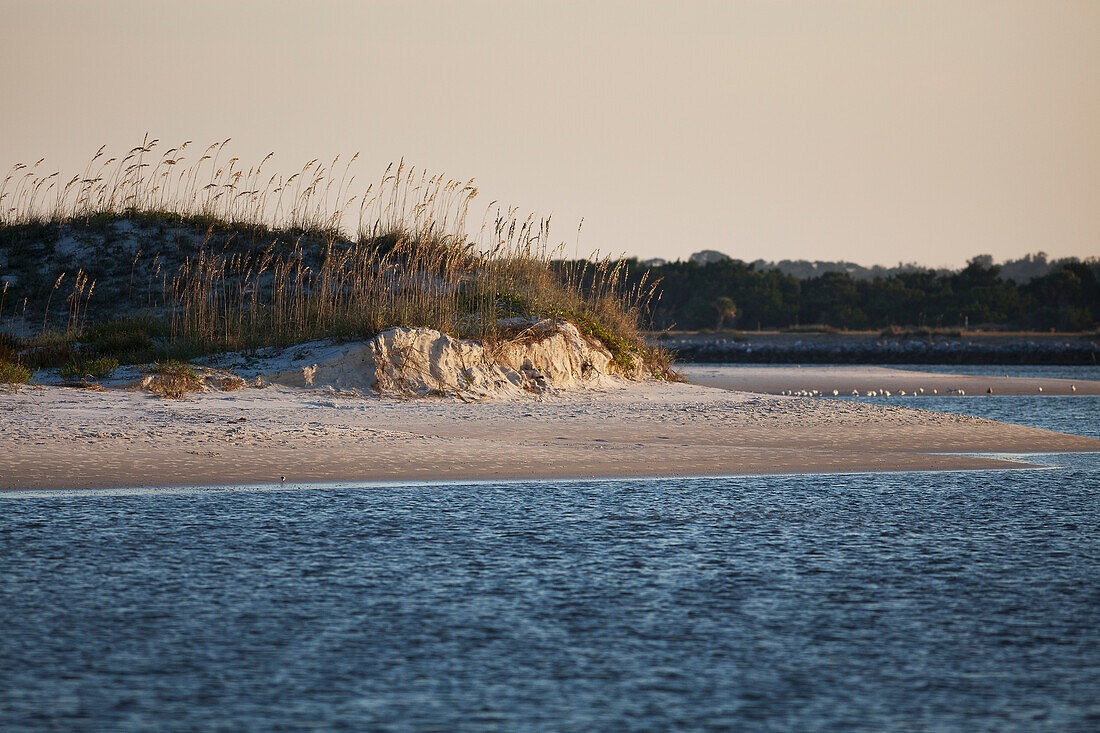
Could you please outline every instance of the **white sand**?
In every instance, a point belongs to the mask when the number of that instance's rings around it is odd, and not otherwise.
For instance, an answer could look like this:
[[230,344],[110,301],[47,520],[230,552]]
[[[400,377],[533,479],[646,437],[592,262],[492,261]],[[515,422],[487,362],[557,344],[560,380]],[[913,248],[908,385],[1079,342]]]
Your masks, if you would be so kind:
[[19,489],[252,484],[286,482],[699,475],[762,473],[981,468],[1021,464],[959,453],[1100,450],[1100,441],[972,418],[850,402],[748,394],[693,385],[603,380],[598,387],[537,395],[524,393],[473,405],[454,398],[398,399],[300,390],[279,386],[197,394],[183,401],[159,399],[139,390],[110,389],[101,392],[53,386],[0,393],[0,489]]

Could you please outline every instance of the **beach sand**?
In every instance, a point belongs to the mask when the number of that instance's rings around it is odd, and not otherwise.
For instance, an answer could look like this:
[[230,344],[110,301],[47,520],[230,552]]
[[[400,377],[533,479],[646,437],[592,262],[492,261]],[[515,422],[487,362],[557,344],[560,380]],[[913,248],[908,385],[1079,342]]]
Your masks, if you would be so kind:
[[691,383],[727,389],[779,394],[789,390],[794,392],[816,390],[830,397],[834,389],[842,395],[849,395],[853,389],[865,396],[868,391],[915,394],[922,389],[926,395],[936,390],[939,395],[953,394],[962,389],[967,395],[992,394],[1014,395],[1033,394],[1069,395],[1100,395],[1100,381],[1049,378],[978,376],[946,374],[872,366],[719,366],[700,364],[679,365],[678,369]]
[[533,395],[472,404],[446,398],[394,399],[298,390],[278,386],[196,394],[183,401],[155,398],[145,391],[120,389],[97,391],[55,386],[27,387],[0,395],[0,489],[214,486],[349,481],[635,477],[990,468],[1028,465],[1016,460],[959,454],[1100,451],[1098,440],[972,418],[890,406],[736,392],[689,384],[620,382],[537,397]]

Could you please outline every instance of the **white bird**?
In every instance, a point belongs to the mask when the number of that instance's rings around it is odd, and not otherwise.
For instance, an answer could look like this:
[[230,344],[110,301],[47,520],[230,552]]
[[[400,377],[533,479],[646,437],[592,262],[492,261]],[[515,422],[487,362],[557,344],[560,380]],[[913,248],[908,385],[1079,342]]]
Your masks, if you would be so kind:
[[833,396],[837,396],[839,395],[839,391],[836,389],[835,388],[832,392]]
[[958,390],[958,395],[961,396],[965,396],[965,390],[961,389]]
[[1041,387],[1042,386],[1038,387],[1038,392],[1041,393],[1043,392],[1043,388]]
[[866,396],[870,397],[874,397],[878,394],[873,390],[869,391],[868,391]]
[[900,390],[899,394],[900,396],[904,396],[906,395],[906,391],[904,390]]
[[1076,387],[1075,385],[1071,385],[1071,391],[1075,392],[1076,391]]
[[887,390],[883,390],[883,394],[887,397],[893,396],[892,395],[892,393]]
[[934,388],[932,392],[933,395],[937,395],[938,393],[938,389]]
[[919,394],[923,394],[925,390],[924,389],[922,386],[918,391]]
[[853,389],[851,393],[852,396],[859,396],[859,391],[855,389]]

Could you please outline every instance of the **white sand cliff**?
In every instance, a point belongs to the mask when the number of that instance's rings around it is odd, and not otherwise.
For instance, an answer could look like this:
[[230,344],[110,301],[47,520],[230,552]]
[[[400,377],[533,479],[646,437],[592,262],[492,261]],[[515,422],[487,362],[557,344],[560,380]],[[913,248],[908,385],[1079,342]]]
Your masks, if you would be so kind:
[[452,396],[468,401],[513,396],[521,393],[542,394],[554,390],[597,386],[605,380],[623,376],[637,380],[645,376],[640,357],[635,357],[635,365],[626,376],[612,368],[612,354],[597,340],[583,335],[571,322],[547,319],[533,322],[509,339],[488,346],[473,340],[455,338],[427,328],[392,328],[365,342],[348,343],[316,342],[269,353],[251,364],[232,354],[218,362],[232,364],[236,373],[251,380],[301,388],[411,397]]

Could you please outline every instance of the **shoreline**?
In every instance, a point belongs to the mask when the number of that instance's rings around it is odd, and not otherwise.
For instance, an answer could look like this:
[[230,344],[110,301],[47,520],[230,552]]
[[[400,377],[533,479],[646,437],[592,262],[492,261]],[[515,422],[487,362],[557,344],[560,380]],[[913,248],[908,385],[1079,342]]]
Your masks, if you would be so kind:
[[[393,488],[428,488],[462,486],[476,487],[486,485],[496,486],[519,485],[552,481],[558,484],[581,484],[591,482],[656,482],[675,479],[701,480],[747,479],[780,476],[800,476],[823,477],[875,475],[885,473],[968,473],[994,471],[1038,471],[1059,470],[1061,466],[1017,461],[1003,461],[1009,463],[989,467],[938,469],[858,470],[825,472],[739,473],[660,476],[604,476],[533,478],[452,479],[448,478],[404,480],[359,480],[238,484],[125,486],[96,488],[0,489],[0,499],[45,498],[70,495],[91,496],[131,496],[250,492],[298,491],[311,490],[369,490]],[[1083,452],[1045,452],[1026,454],[1007,453],[1003,456],[1030,457],[1075,455]],[[999,461],[998,453],[979,455]],[[1087,454],[1100,451],[1083,451]]]
[[1040,467],[1002,456],[1100,451],[1100,440],[963,416],[847,401],[775,396],[692,385],[648,382],[624,383],[560,392],[550,396],[496,400],[472,404],[436,398],[406,400],[274,387],[202,393],[182,401],[158,399],[136,390],[89,391],[65,387],[41,387],[0,395],[0,491],[160,488],[265,485],[340,483],[434,481],[565,480],[990,469]]

